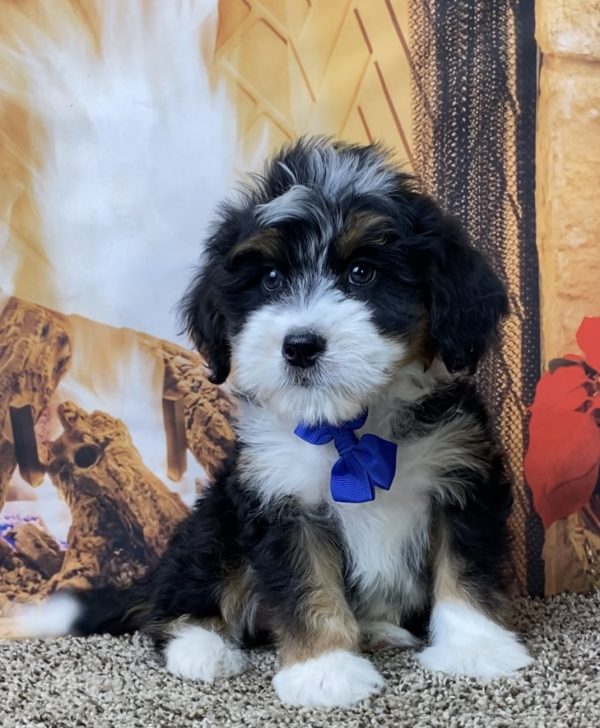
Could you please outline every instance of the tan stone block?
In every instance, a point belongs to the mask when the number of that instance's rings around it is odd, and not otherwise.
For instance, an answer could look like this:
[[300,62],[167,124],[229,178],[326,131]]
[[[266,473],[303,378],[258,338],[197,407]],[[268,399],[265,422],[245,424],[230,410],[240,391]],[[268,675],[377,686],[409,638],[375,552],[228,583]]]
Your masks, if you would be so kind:
[[575,334],[582,317],[600,313],[600,133],[600,65],[575,58],[551,56],[544,58],[541,76],[541,92],[538,113],[537,154],[537,219],[542,289],[542,316],[544,361],[575,348]]
[[536,38],[541,50],[545,54],[571,55],[590,58],[600,59],[600,0],[536,0]]
[[[579,353],[579,348],[576,343],[575,336],[581,322],[585,316],[597,316],[600,312],[600,306],[597,301],[600,287],[600,266],[596,263],[594,270],[595,282],[590,279],[589,266],[585,260],[581,260],[576,263],[572,262],[564,271],[558,271],[563,277],[555,295],[544,313],[546,317],[546,324],[544,328],[544,344],[545,360],[567,353]],[[569,290],[569,282],[574,284],[573,290]],[[586,280],[581,281],[585,274]]]

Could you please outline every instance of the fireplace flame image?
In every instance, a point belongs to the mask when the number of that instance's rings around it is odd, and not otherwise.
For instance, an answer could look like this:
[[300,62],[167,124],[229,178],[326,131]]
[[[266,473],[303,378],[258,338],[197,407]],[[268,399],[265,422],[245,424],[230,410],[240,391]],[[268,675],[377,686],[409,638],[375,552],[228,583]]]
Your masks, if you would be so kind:
[[209,64],[216,36],[217,0],[177,0],[168,3],[122,0],[4,2],[0,30],[0,172],[0,288],[0,612],[8,610],[13,602],[38,597],[64,585],[86,587],[103,582],[128,583],[155,562],[177,522],[183,518],[198,491],[228,453],[232,440],[229,396],[208,383],[202,361],[178,335],[174,308],[201,253],[201,244],[216,205],[226,195],[239,169],[234,115],[223,89],[211,77]]
[[216,204],[224,197],[234,180],[235,118],[221,89],[212,87],[206,60],[215,31],[216,1],[155,3],[139,0],[104,0],[97,2],[15,3],[0,50],[1,67],[8,70],[0,85],[5,114],[22,117],[11,126],[3,123],[3,177],[9,181],[2,208],[9,230],[3,253],[19,260],[13,290],[8,290],[33,302],[69,314],[73,313],[114,326],[125,326],[164,338],[173,338],[176,329],[173,309],[199,253],[200,245]]

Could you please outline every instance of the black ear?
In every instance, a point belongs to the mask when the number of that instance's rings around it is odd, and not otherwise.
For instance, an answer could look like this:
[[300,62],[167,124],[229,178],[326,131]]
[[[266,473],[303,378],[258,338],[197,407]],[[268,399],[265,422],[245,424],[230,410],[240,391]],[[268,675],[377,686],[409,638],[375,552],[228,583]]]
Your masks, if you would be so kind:
[[455,220],[437,212],[434,234],[429,240],[429,305],[430,335],[433,351],[438,354],[450,372],[466,370],[472,375],[475,371],[479,360],[494,338],[500,321],[508,312],[508,301],[504,286],[482,254],[470,245],[463,230]]
[[197,275],[189,288],[180,305],[182,328],[189,334],[198,350],[205,358],[211,371],[208,379],[215,384],[221,384],[226,380],[230,370],[230,348],[225,317],[223,311],[219,289],[210,273],[211,267],[206,265]]

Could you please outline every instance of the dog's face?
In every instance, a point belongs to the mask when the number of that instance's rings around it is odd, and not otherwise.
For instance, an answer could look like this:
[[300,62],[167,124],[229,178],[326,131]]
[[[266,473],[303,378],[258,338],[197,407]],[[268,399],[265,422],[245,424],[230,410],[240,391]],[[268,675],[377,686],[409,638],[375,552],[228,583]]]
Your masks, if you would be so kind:
[[212,368],[213,382],[223,382],[232,369],[235,387],[248,397],[298,422],[342,422],[359,414],[412,358],[427,361],[438,355],[450,370],[474,369],[507,305],[502,286],[480,255],[468,245],[456,224],[444,216],[429,198],[416,192],[410,177],[399,172],[379,148],[335,144],[321,139],[299,142],[286,149],[268,165],[263,176],[234,204],[225,205],[207,247],[203,264],[184,301],[185,324]]

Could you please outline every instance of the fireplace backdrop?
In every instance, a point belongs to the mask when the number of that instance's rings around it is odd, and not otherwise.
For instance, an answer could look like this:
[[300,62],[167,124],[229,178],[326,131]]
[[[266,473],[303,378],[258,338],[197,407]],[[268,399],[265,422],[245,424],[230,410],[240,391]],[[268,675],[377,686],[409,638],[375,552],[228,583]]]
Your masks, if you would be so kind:
[[[0,423],[0,610],[7,612],[14,601],[37,598],[65,584],[82,587],[109,582],[127,584],[155,563],[171,532],[232,446],[231,405],[227,392],[208,383],[201,360],[178,335],[173,308],[200,253],[202,237],[214,207],[240,176],[258,167],[265,155],[285,140],[306,132],[328,134],[364,144],[378,138],[396,151],[397,160],[416,173],[443,204],[465,220],[475,244],[486,251],[509,287],[512,309],[500,350],[488,360],[479,380],[493,407],[517,488],[513,522],[515,587],[521,592],[590,587],[595,572],[569,543],[570,531],[564,518],[562,539],[546,539],[522,475],[529,407],[541,369],[535,182],[536,115],[539,57],[534,35],[533,0],[498,2],[407,0],[123,0],[0,0]],[[547,564],[563,559],[565,579],[544,582],[544,556]],[[559,339],[546,354],[556,357],[570,341]],[[597,538],[597,522],[587,520],[590,536]],[[549,18],[558,1],[543,10]],[[537,165],[548,163],[541,150]]]

